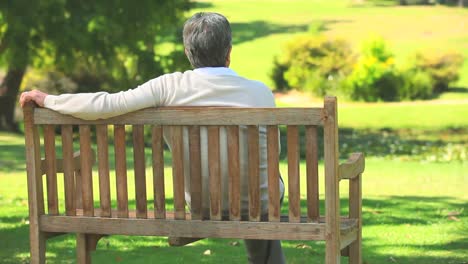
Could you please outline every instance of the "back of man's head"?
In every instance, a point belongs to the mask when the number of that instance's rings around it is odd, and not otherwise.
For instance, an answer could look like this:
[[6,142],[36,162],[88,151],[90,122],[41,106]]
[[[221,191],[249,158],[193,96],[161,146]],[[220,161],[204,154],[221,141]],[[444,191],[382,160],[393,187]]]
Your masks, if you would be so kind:
[[183,32],[183,39],[187,57],[194,68],[209,67],[225,67],[226,65],[227,57],[231,48],[231,29],[228,20],[220,14],[216,13],[197,13],[185,22]]

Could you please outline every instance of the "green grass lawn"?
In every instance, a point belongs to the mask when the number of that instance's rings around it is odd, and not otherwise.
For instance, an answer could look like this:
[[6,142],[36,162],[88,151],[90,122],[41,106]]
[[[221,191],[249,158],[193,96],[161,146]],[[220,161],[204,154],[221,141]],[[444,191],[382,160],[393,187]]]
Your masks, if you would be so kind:
[[[364,241],[363,252],[365,263],[464,263],[468,255],[468,192],[467,163],[458,161],[440,162],[409,161],[397,158],[368,156],[363,185],[363,208],[364,226],[363,233]],[[168,247],[166,238],[112,236],[102,240],[93,256],[94,263],[112,263],[116,262],[131,263],[185,263],[190,261],[196,263],[245,263],[245,252],[240,240],[207,239],[181,249]],[[23,137],[9,134],[0,134],[1,159],[0,174],[0,257],[2,263],[28,263],[28,225],[26,176],[24,170]],[[324,243],[285,241],[283,245],[289,263],[320,263],[324,256]],[[48,258],[51,263],[74,263],[74,236],[68,235],[53,239],[48,244]],[[346,213],[346,183],[341,184],[342,212]],[[129,176],[129,197],[134,197],[132,175],[130,171]],[[286,175],[287,167],[285,163],[281,166],[282,174]],[[167,180],[170,181],[170,168],[167,168]],[[306,184],[301,184],[302,194]],[[211,255],[203,254],[210,249]],[[148,190],[150,200],[153,192]],[[301,172],[306,171],[301,164]],[[147,186],[152,186],[149,178]],[[170,186],[167,191],[171,196]],[[59,187],[62,182],[59,176]],[[130,207],[135,206],[132,200]]]

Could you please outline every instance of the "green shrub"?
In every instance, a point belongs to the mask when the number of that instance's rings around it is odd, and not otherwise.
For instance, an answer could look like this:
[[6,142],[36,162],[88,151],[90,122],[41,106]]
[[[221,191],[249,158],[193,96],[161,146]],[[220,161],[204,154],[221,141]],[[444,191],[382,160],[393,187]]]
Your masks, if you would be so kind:
[[346,41],[338,39],[328,39],[315,35],[302,35],[293,39],[285,45],[284,51],[281,57],[275,57],[271,77],[279,91],[294,89],[310,92],[321,97],[328,93],[347,97],[352,100],[373,101],[392,101],[422,99],[427,99],[432,97],[436,94],[447,90],[450,84],[458,80],[460,69],[463,63],[463,56],[457,53],[437,53],[433,52],[417,53],[410,58],[410,64],[404,68],[398,68],[395,63],[395,58],[382,37],[373,37],[364,44],[357,62],[349,45]]
[[390,52],[383,39],[379,37],[371,39],[364,44],[361,55],[359,59],[347,81],[346,89],[351,99],[367,101],[377,101],[381,100],[388,101],[398,100],[398,87],[403,83],[396,69],[394,61],[394,55]]
[[421,53],[421,52],[416,54],[412,60],[416,69],[428,73],[433,83],[433,91],[436,93],[447,91],[450,84],[458,80],[460,70],[463,64],[464,59],[462,55],[458,53],[441,53],[429,52]]
[[274,59],[274,65],[271,76],[278,90],[286,90],[291,88],[310,91],[318,95],[322,95],[326,92],[326,88],[322,87],[321,84],[325,83],[330,86],[337,86],[337,80],[340,80],[349,73],[355,60],[350,45],[346,41],[339,39],[328,39],[320,36],[312,35],[302,35],[294,38],[285,45],[282,56]]
[[433,89],[433,83],[431,77],[427,72],[415,69],[407,69],[401,72],[402,80],[402,84],[398,91],[398,96],[400,100],[404,100],[425,99],[431,98],[434,94]]
[[273,68],[271,72],[270,77],[274,83],[277,91],[285,91],[290,90],[291,87],[290,87],[288,83],[284,77],[284,73],[287,71],[288,67],[289,66],[285,63],[281,63],[278,59],[279,58],[275,56],[273,62]]

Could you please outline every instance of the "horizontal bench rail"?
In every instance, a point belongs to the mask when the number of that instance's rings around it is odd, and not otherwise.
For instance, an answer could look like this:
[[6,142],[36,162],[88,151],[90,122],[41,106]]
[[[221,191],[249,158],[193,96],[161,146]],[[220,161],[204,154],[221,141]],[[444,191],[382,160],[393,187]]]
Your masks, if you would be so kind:
[[36,108],[34,112],[34,124],[65,124],[84,125],[101,124],[132,125],[150,124],[157,125],[256,125],[260,124],[265,125],[321,125],[323,118],[323,108],[246,108],[224,107],[166,107],[162,108],[148,108],[107,119],[89,120],[84,120],[43,108]]
[[[40,230],[48,232],[69,232],[113,235],[111,234],[130,235],[155,236],[188,237],[208,237],[223,238],[285,240],[321,240],[325,239],[325,223],[306,223],[272,222],[232,221],[214,221],[192,220],[188,221],[169,219],[150,219],[128,218],[107,218],[78,216],[74,217],[62,216],[52,216],[44,215],[40,217]],[[341,231],[345,234],[350,233],[355,227],[356,219],[344,219]]]

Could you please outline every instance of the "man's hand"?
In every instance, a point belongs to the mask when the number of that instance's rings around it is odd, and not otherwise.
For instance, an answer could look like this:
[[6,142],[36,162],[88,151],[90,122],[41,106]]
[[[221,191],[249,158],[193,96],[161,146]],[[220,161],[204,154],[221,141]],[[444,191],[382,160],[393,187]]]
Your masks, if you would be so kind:
[[48,94],[45,93],[38,90],[34,90],[27,92],[23,92],[20,97],[19,102],[21,106],[22,107],[23,107],[25,103],[32,101],[34,102],[41,107],[43,107],[45,98]]

